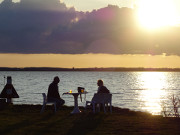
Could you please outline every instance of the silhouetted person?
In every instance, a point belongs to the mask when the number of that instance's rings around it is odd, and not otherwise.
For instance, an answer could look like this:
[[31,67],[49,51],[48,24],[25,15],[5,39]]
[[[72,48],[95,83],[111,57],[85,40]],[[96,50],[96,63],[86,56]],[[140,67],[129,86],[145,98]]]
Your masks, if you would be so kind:
[[[99,94],[104,93],[110,93],[110,92],[104,85],[102,80],[98,80],[97,83],[98,87],[99,85],[97,93]],[[92,104],[90,106],[92,109]],[[97,106],[96,102],[95,105],[96,106]],[[102,107],[102,106],[101,105],[101,107]]]
[[62,106],[65,102],[60,96],[58,89],[58,84],[60,81],[59,77],[58,76],[54,77],[54,78],[53,82],[49,85],[47,97],[47,100],[50,101],[56,102],[58,108]]
[[102,80],[98,80],[97,83],[98,87],[99,85],[97,93],[110,93],[110,92],[104,85]]

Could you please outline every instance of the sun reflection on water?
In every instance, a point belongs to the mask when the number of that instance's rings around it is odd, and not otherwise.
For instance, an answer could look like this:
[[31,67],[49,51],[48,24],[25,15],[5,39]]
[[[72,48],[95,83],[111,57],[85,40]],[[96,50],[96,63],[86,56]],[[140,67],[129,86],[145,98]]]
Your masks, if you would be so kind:
[[143,104],[141,106],[142,109],[147,111],[155,115],[156,114],[160,114],[162,110],[162,106],[161,105],[163,97],[167,96],[166,88],[167,82],[167,78],[166,73],[160,72],[144,72],[140,74],[139,75],[139,80],[141,83],[141,87],[144,89],[140,92],[139,96],[139,100],[143,101]]

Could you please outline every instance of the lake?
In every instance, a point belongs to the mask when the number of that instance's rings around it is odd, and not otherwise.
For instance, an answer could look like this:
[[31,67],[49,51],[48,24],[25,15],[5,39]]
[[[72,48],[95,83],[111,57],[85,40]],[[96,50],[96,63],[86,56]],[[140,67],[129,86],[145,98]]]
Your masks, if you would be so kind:
[[4,87],[6,83],[6,79],[3,78],[11,75],[13,85],[20,97],[20,98],[12,100],[14,104],[42,104],[43,99],[41,93],[47,93],[48,87],[51,82],[55,76],[59,76],[61,81],[59,84],[59,91],[62,98],[66,101],[65,105],[70,106],[74,106],[74,98],[70,95],[61,95],[65,92],[69,92],[69,90],[76,92],[78,87],[84,87],[87,92],[86,99],[84,98],[85,96],[83,94],[83,101],[78,101],[80,106],[85,106],[85,100],[91,100],[93,94],[97,92],[97,80],[101,78],[104,82],[104,85],[108,88],[113,95],[112,104],[117,107],[126,108],[137,111],[144,111],[149,112],[153,114],[160,114],[162,110],[163,104],[170,104],[172,95],[176,96],[180,95],[180,72],[73,72],[65,71],[61,72],[55,71],[44,72],[34,71],[0,71],[0,93]]

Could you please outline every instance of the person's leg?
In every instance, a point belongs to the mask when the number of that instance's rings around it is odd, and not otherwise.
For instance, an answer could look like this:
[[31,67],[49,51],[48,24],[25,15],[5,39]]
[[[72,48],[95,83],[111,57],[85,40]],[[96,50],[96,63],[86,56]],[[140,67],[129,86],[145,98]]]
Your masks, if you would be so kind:
[[64,106],[65,101],[62,99],[56,99],[56,103],[58,111],[62,106],[63,104]]
[[65,101],[62,99],[58,99],[58,101],[57,101],[60,107],[61,106],[65,104]]
[[58,109],[63,105],[64,105],[65,101],[62,99],[50,98],[47,100],[51,102],[56,102],[56,105]]

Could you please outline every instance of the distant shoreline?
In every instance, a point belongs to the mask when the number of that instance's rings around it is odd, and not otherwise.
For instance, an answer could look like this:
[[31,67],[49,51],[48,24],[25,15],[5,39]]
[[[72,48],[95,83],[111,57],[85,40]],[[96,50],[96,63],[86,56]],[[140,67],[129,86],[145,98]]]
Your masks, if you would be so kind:
[[132,71],[139,72],[137,71],[141,72],[145,71],[152,72],[180,72],[180,68],[126,68],[122,67],[106,68],[59,68],[43,67],[34,67],[18,68],[12,68],[4,67],[0,67],[0,71],[104,71],[121,72],[134,72]]

